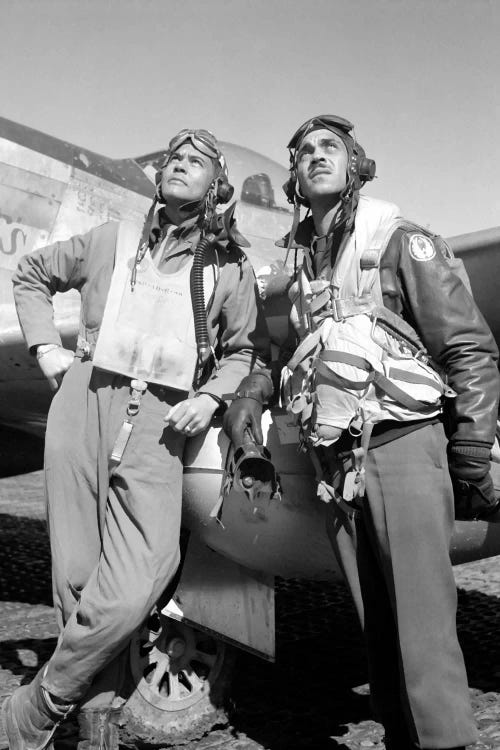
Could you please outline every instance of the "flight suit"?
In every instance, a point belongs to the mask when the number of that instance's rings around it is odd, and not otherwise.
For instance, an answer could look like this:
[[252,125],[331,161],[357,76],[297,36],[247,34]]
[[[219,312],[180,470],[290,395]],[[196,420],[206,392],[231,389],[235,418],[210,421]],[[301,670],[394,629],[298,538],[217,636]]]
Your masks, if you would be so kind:
[[[164,418],[171,406],[187,397],[186,393],[151,384],[143,397],[127,447],[118,466],[109,459],[124,418],[130,395],[130,378],[93,368],[92,359],[113,270],[117,225],[110,222],[85,234],[41,249],[23,258],[13,278],[18,315],[28,346],[62,342],[53,322],[51,297],[55,292],[78,288],[81,296],[80,344],[74,360],[53,400],[46,425],[45,479],[53,570],[54,603],[62,631],[42,684],[53,695],[70,703],[84,699],[95,677],[119,655],[174,575],[178,565],[182,486],[182,456],[185,437],[165,424]],[[234,391],[243,376],[267,361],[268,336],[265,322],[257,305],[253,270],[241,250],[227,237],[211,249],[206,261],[218,267],[218,279],[207,312],[207,328],[218,357],[218,365],[198,391],[210,394],[217,400]],[[200,235],[194,220],[171,230],[166,241],[151,248],[159,271],[171,273],[189,261]],[[98,693],[108,691],[110,701],[119,684],[118,669],[112,679],[100,681]]]

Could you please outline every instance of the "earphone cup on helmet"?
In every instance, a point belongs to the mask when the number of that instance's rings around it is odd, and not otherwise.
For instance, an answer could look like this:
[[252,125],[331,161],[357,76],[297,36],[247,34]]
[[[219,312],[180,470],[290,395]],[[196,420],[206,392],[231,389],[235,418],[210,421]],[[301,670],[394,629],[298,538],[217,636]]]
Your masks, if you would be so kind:
[[376,164],[374,160],[364,156],[357,159],[357,173],[359,178],[364,182],[370,181],[374,179],[376,171]]
[[296,201],[300,205],[307,207],[311,206],[310,205],[307,199],[302,196],[297,188],[297,178],[296,171],[292,170],[290,174],[290,178],[283,184],[282,188],[287,198],[288,202],[295,206]]
[[359,143],[355,143],[354,150],[352,154],[351,169],[354,176],[354,188],[359,189],[367,182],[371,181],[375,178],[376,170],[376,162],[372,159],[368,158],[363,148]]
[[234,188],[226,179],[220,180],[220,178],[217,182],[217,190],[216,195],[217,199],[217,203],[225,203],[229,202],[232,198],[234,193]]
[[286,196],[289,203],[294,203],[295,193],[296,179],[295,172],[292,172],[288,180],[283,184],[282,188]]

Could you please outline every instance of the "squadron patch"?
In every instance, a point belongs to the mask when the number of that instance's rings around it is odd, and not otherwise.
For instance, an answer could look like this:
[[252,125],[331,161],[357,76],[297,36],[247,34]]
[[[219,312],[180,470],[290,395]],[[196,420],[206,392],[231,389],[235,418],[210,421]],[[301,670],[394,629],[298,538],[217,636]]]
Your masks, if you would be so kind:
[[433,243],[426,237],[420,234],[413,234],[410,239],[409,244],[409,250],[411,257],[417,261],[428,261],[435,257],[436,253]]

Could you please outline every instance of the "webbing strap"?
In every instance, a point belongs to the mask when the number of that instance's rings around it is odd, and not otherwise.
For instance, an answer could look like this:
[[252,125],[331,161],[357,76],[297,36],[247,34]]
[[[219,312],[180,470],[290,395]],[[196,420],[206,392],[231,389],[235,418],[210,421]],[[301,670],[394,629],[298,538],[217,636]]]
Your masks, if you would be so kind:
[[372,290],[379,270],[380,260],[386,248],[389,238],[399,224],[399,219],[394,219],[387,224],[383,222],[376,231],[370,242],[370,247],[364,250],[360,259],[360,264],[361,274],[359,284],[359,294],[362,295]]
[[362,357],[351,353],[337,350],[323,350],[318,356],[323,361],[338,362],[354,366],[365,371],[371,371],[373,368],[369,361]]
[[365,390],[375,378],[376,374],[375,372],[371,372],[366,379],[359,381],[354,381],[346,378],[336,373],[332,370],[318,358],[313,361],[312,365],[320,375],[326,378],[335,386],[340,389],[345,388],[352,390]]
[[288,369],[293,372],[297,366],[309,356],[312,354],[319,344],[321,336],[321,329],[319,328],[307,335],[298,346],[293,356],[287,364]]
[[[420,412],[423,404],[410,396],[396,385],[383,374],[373,370],[368,377],[362,381],[354,381],[346,378],[332,371],[318,356],[312,364],[316,371],[326,378],[335,386],[339,388],[348,388],[352,390],[364,390],[372,381],[392,399],[396,402],[401,404],[412,411]],[[362,369],[367,370],[364,366]]]
[[324,306],[330,301],[330,293],[329,289],[326,289],[313,298],[310,305],[310,311],[313,315],[315,313]]
[[337,322],[341,322],[347,318],[364,313],[371,313],[375,305],[372,295],[368,293],[362,296],[343,298],[338,297],[331,299],[331,308],[325,310],[317,316],[321,318],[332,317]]
[[400,403],[408,409],[415,412],[421,412],[423,404],[410,396],[397,386],[390,381],[386,376],[381,373],[377,372],[374,378],[374,383],[380,387],[386,394],[396,402]]
[[402,381],[415,384],[420,384],[434,388],[438,393],[442,394],[443,390],[439,383],[432,379],[420,374],[410,372],[393,367],[389,368],[389,376]]

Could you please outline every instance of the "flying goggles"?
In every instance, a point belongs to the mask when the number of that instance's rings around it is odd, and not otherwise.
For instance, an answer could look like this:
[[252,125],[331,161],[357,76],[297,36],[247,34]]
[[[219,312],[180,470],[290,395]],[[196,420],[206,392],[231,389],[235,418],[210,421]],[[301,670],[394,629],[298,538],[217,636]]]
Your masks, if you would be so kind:
[[222,155],[217,143],[215,136],[209,131],[204,129],[183,129],[170,140],[168,150],[171,154],[178,149],[185,142],[190,141],[195,148],[207,156],[213,159],[219,160]]
[[295,150],[302,140],[309,132],[322,128],[336,132],[344,139],[347,135],[354,142],[354,138],[350,132],[354,129],[354,125],[346,119],[335,115],[320,115],[308,120],[299,127],[292,137],[287,147],[289,150]]

